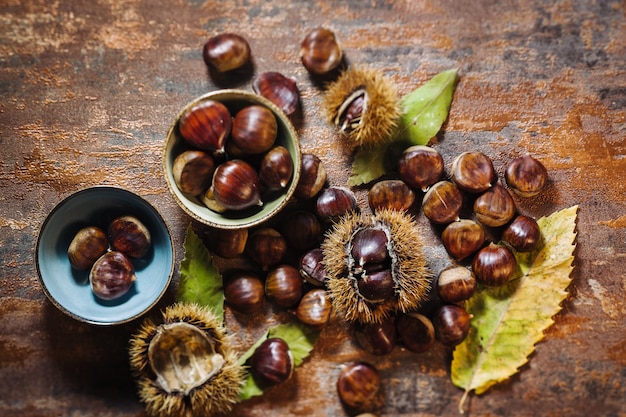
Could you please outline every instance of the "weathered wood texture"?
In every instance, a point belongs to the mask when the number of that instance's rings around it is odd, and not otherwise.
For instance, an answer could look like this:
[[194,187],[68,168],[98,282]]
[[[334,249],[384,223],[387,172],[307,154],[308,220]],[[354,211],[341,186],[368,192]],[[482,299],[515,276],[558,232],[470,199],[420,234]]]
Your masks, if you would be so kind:
[[[139,322],[107,329],[78,323],[60,313],[46,299],[38,283],[32,257],[39,229],[48,212],[64,197],[84,187],[100,184],[123,186],[149,199],[167,219],[176,245],[178,262],[182,257],[182,240],[189,220],[167,192],[161,169],[161,149],[169,123],[181,106],[202,93],[219,88],[208,75],[200,50],[208,36],[225,30],[240,33],[251,42],[256,73],[275,69],[298,80],[305,109],[295,122],[304,150],[319,155],[328,167],[331,184],[346,184],[351,160],[319,113],[320,89],[310,79],[298,60],[299,43],[309,29],[322,25],[335,29],[351,62],[380,68],[394,80],[405,94],[442,70],[459,67],[461,76],[447,122],[437,144],[448,164],[463,150],[477,149],[491,155],[500,173],[508,159],[528,151],[546,163],[551,180],[546,193],[521,205],[521,211],[536,217],[579,204],[578,243],[571,295],[553,326],[519,374],[480,397],[470,396],[469,416],[626,416],[626,275],[624,268],[626,249],[626,3],[613,0],[512,1],[286,1],[114,0],[61,2],[4,0],[0,4],[0,143],[2,147],[0,183],[0,416],[144,416],[127,364],[127,341]],[[397,348],[390,356],[376,357],[363,353],[340,324],[326,328],[311,357],[298,370],[292,382],[236,407],[233,416],[297,415],[308,416],[345,416],[334,389],[341,364],[359,357],[372,361],[382,371],[385,401],[379,414],[391,416],[455,416],[462,392],[450,383],[449,372],[450,351],[440,346],[421,356]],[[435,266],[447,262],[433,230],[424,224]],[[254,331],[268,324],[258,318],[246,323],[230,319],[230,325],[247,329],[250,344]],[[160,307],[174,300],[176,279]],[[250,77],[232,85],[250,89]]]

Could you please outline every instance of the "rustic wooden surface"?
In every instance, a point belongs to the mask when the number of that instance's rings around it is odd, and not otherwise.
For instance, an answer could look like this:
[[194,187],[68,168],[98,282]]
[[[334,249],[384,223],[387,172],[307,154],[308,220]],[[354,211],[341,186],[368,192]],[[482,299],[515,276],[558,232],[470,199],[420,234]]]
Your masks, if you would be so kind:
[[[303,150],[319,155],[329,169],[330,183],[346,184],[351,158],[338,143],[334,131],[319,117],[320,91],[298,61],[299,42],[308,30],[321,25],[336,31],[351,63],[365,63],[385,71],[406,94],[438,72],[450,68],[460,68],[460,82],[438,146],[448,164],[462,150],[479,149],[492,157],[499,171],[510,158],[528,151],[542,160],[550,172],[550,184],[543,196],[524,203],[521,210],[536,217],[579,204],[578,245],[570,297],[521,373],[482,396],[471,396],[467,405],[471,416],[626,416],[626,274],[624,269],[626,249],[626,4],[622,1],[491,1],[289,1],[113,0],[64,2],[4,0],[0,3],[0,145],[0,264],[0,416],[143,416],[127,364],[127,342],[139,321],[108,329],[78,323],[59,312],[45,297],[38,282],[33,259],[36,238],[44,218],[62,198],[82,188],[100,184],[122,186],[145,197],[162,212],[171,229],[180,262],[184,232],[190,221],[169,195],[161,171],[162,140],[176,111],[195,96],[222,87],[211,80],[201,57],[201,46],[210,35],[227,30],[247,37],[254,53],[254,73],[276,70],[296,78],[303,97],[303,115],[295,120]],[[390,416],[454,416],[463,391],[451,385],[449,374],[450,351],[440,346],[421,356],[398,349],[385,358],[366,355],[346,334],[345,328],[337,323],[324,331],[311,357],[299,368],[291,383],[237,406],[232,416],[300,415],[305,416],[346,416],[336,397],[335,383],[341,364],[359,357],[372,361],[382,371],[385,401],[378,414]],[[425,226],[434,265],[441,265],[445,257],[432,230]],[[267,324],[258,319],[230,324],[255,329]],[[158,309],[174,301],[176,279]],[[250,89],[250,77],[227,85]]]

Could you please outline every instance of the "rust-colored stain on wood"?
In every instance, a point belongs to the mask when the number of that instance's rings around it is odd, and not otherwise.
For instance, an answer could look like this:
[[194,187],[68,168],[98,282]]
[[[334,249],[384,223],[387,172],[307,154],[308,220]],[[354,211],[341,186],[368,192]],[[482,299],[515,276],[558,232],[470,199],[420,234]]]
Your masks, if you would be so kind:
[[[43,219],[62,198],[82,188],[100,184],[122,186],[147,198],[167,219],[177,250],[177,263],[183,258],[182,243],[189,220],[169,195],[161,171],[162,141],[176,112],[197,95],[225,86],[251,89],[251,78],[218,84],[209,77],[200,50],[209,35],[229,31],[246,36],[253,50],[254,74],[275,70],[295,78],[302,93],[303,111],[294,121],[304,151],[318,155],[328,167],[330,183],[343,186],[349,177],[351,158],[319,110],[323,86],[312,82],[299,60],[299,43],[309,29],[323,25],[336,31],[351,63],[378,67],[394,80],[404,95],[444,69],[459,68],[460,79],[447,120],[436,144],[448,165],[463,150],[477,149],[491,156],[500,174],[509,159],[527,152],[541,159],[549,170],[550,182],[544,195],[520,203],[520,211],[538,217],[578,203],[578,243],[571,295],[525,367],[515,376],[480,396],[471,396],[467,405],[471,416],[626,416],[626,272],[626,188],[626,4],[622,1],[432,1],[252,1],[172,0],[155,3],[141,0],[87,2],[76,0],[60,2],[6,0],[0,4],[0,143],[3,147],[0,172],[0,416],[144,416],[127,363],[127,343],[138,322],[112,328],[99,328],[81,324],[61,314],[43,295],[33,262],[35,244]],[[377,414],[388,416],[455,416],[462,392],[451,384],[449,374],[451,352],[441,346],[419,355],[398,348],[384,358],[366,354],[350,336],[349,328],[338,320],[324,330],[311,356],[298,368],[293,381],[237,406],[231,416],[299,415],[304,416],[347,416],[336,395],[335,383],[342,365],[357,358],[375,362],[383,377],[383,398]],[[269,322],[254,317],[248,321],[227,312],[226,325],[239,334],[238,349],[245,350]],[[435,269],[449,263],[433,229],[421,218]],[[154,312],[174,301],[177,279]],[[268,307],[269,321],[278,322],[288,314]],[[363,206],[365,189],[356,190]]]

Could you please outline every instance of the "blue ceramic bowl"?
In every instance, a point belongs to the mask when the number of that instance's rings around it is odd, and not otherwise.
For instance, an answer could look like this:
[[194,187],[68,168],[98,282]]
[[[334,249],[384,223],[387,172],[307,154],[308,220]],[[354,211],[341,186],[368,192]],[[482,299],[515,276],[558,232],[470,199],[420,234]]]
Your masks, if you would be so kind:
[[[37,242],[35,260],[40,282],[46,295],[53,304],[68,315],[80,321],[98,325],[111,325],[125,323],[138,317],[153,307],[164,294],[172,279],[174,267],[174,252],[170,233],[161,215],[144,199],[124,189],[106,186],[98,186],[80,191],[64,199],[51,212],[42,225]],[[71,267],[67,253],[69,245],[75,234],[82,228],[88,226],[97,226],[106,231],[109,223],[113,218],[126,214],[136,216],[149,230],[152,240],[151,248],[147,255],[140,259],[132,260],[137,278],[128,293],[116,300],[104,301],[95,296],[90,287],[88,277],[89,271],[77,271]]]

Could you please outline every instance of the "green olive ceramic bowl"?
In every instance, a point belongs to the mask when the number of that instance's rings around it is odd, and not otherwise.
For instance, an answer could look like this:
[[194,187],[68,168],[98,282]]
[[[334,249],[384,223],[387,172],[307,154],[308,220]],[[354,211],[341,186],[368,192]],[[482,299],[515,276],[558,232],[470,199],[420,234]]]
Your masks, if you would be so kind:
[[[46,296],[55,306],[68,315],[82,322],[104,326],[125,323],[141,316],[155,306],[165,293],[172,279],[174,268],[174,250],[169,230],[165,222],[156,209],[140,196],[124,189],[107,186],[96,186],[79,191],[67,197],[55,206],[42,224],[36,246],[35,261],[40,283]],[[138,218],[147,228],[151,236],[151,247],[147,254],[141,258],[132,260],[135,271],[136,278],[129,291],[118,299],[106,301],[98,298],[91,289],[89,282],[89,271],[78,271],[71,267],[68,256],[68,248],[72,239],[81,228],[88,226],[96,226],[106,231],[111,220],[120,215],[132,215]]]
[[[191,217],[201,223],[212,227],[224,229],[236,229],[247,228],[261,224],[269,220],[282,210],[288,203],[293,195],[300,176],[301,162],[301,151],[298,136],[289,118],[276,106],[271,102],[263,97],[248,91],[231,89],[210,92],[195,99],[183,107],[176,116],[166,136],[163,157],[163,166],[165,178],[168,188],[178,205]],[[282,145],[289,151],[293,164],[293,174],[290,182],[282,191],[262,195],[263,205],[241,210],[230,210],[220,213],[209,209],[198,196],[193,196],[182,192],[176,184],[173,174],[173,164],[177,155],[190,148],[181,136],[179,130],[179,120],[185,111],[207,100],[212,100],[220,102],[226,106],[233,117],[240,110],[248,105],[260,104],[270,109],[276,117],[278,127],[275,145]]]

